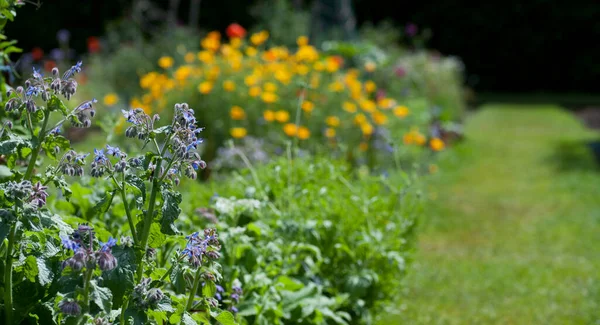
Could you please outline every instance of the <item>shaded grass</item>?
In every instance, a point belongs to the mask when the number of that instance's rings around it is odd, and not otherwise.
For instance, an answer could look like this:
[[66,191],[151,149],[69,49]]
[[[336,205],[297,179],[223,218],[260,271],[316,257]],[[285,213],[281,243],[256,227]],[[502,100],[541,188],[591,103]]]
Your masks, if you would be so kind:
[[597,134],[587,130],[569,113],[553,106],[486,105],[466,122],[466,141],[443,154],[440,163],[440,173],[431,179],[429,194],[432,198],[420,227],[419,247],[413,268],[406,279],[406,291],[400,303],[404,311],[401,315],[391,316],[385,324],[589,324],[600,322],[600,174],[587,144],[597,138]]

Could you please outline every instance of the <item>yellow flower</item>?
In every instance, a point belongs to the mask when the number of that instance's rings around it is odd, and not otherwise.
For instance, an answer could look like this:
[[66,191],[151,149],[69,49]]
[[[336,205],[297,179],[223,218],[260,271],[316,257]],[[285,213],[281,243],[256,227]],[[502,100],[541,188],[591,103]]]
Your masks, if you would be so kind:
[[372,135],[374,130],[373,126],[369,123],[364,123],[360,125],[361,130],[363,134],[363,135],[368,136]]
[[210,33],[209,36],[208,36],[201,41],[201,45],[203,48],[214,52],[218,50],[220,46],[220,41],[219,39],[215,37],[211,37]]
[[377,110],[376,105],[372,100],[364,100],[359,103],[359,104],[362,110],[371,113]]
[[397,116],[402,118],[407,116],[409,113],[409,109],[405,106],[398,106],[393,110],[393,114]]
[[256,48],[252,47],[247,47],[245,51],[245,52],[247,56],[252,57],[256,56],[258,52]]
[[310,130],[307,128],[303,126],[300,126],[297,131],[297,136],[299,139],[304,140],[308,139],[310,136]]
[[185,54],[184,59],[186,63],[193,63],[195,59],[195,57],[194,53],[190,52],[189,52]]
[[384,114],[380,112],[374,112],[372,115],[374,123],[378,125],[381,125],[386,124],[387,120],[387,116]]
[[344,102],[342,106],[344,110],[350,113],[355,113],[357,109],[356,104],[355,104],[351,102]]
[[252,44],[253,44],[256,46],[258,46],[264,43],[269,37],[269,33],[266,31],[262,31],[251,35],[250,39]]
[[225,80],[223,83],[223,87],[225,91],[230,92],[235,90],[236,86],[234,82],[230,80]]
[[411,132],[410,132],[403,135],[403,140],[404,144],[409,145],[414,143],[414,134]]
[[230,111],[230,117],[234,120],[242,120],[246,118],[246,116],[245,112],[241,107],[237,106],[233,106]]
[[276,120],[281,123],[284,123],[288,121],[290,116],[288,112],[283,110],[277,110],[279,111],[275,112],[275,120]]
[[364,66],[366,71],[368,72],[372,72],[375,71],[376,67],[376,64],[374,62],[370,61],[367,61]]
[[296,125],[292,123],[288,123],[284,125],[283,130],[286,135],[290,137],[292,137],[296,135],[298,131],[298,129]]
[[198,87],[198,91],[203,94],[208,94],[212,91],[213,85],[212,83],[208,81],[203,81],[205,82],[200,83]]
[[326,128],[325,132],[325,136],[329,138],[331,138],[335,137],[336,133],[336,130],[332,128]]
[[432,139],[431,139],[429,144],[431,149],[435,151],[440,151],[444,149],[445,146],[444,141],[438,138],[434,138]]
[[198,55],[198,60],[204,63],[209,64],[213,62],[214,62],[214,56],[212,52],[208,51],[199,51],[197,57]]
[[174,76],[175,79],[181,82],[185,81],[191,74],[192,70],[190,66],[181,66],[175,71]]
[[274,83],[270,82],[266,82],[264,85],[264,88],[265,92],[273,92],[273,93],[277,91],[277,87]]
[[391,98],[383,98],[379,100],[378,100],[377,104],[383,109],[388,109],[395,104],[395,101]]
[[426,143],[426,139],[424,135],[418,132],[417,131],[414,135],[414,142],[418,145],[422,145]]
[[240,47],[242,45],[242,41],[241,39],[236,37],[237,38],[232,38],[230,41],[231,47],[236,49]]
[[363,124],[367,122],[367,119],[365,115],[361,113],[359,114],[357,114],[354,118],[354,123],[358,125],[359,125]]
[[140,78],[140,87],[143,89],[148,89],[153,85],[159,74],[155,72],[150,72]]
[[264,92],[261,97],[262,101],[269,104],[271,103],[275,103],[278,99],[278,97],[276,94],[269,92]]
[[267,122],[271,122],[275,120],[275,112],[274,112],[271,110],[265,110],[263,113],[263,117]]
[[344,89],[344,84],[340,81],[336,81],[332,83],[331,83],[328,87],[330,91],[337,92],[342,92]]
[[295,67],[295,69],[296,73],[300,75],[304,75],[308,74],[310,70],[309,67],[303,64],[300,64]]
[[168,56],[163,56],[158,60],[158,64],[161,68],[166,69],[171,68],[169,67],[173,66],[174,62],[173,58],[172,58]]
[[287,85],[288,84],[290,83],[292,75],[286,70],[282,69],[277,69],[279,70],[275,71],[275,79],[276,79],[280,82]]
[[371,93],[375,91],[377,87],[376,88],[376,84],[371,80],[367,80],[364,85],[365,89],[368,93]]
[[248,87],[255,85],[257,82],[258,84],[258,77],[253,74],[251,75],[249,75],[244,78],[244,82]]
[[301,46],[298,50],[295,55],[297,61],[299,61],[313,62],[319,59],[319,54],[318,52],[314,47],[309,45],[304,45],[306,46]]
[[297,45],[300,47],[308,45],[309,40],[307,36],[299,36],[296,41]]
[[141,102],[140,100],[134,97],[130,102],[130,107],[135,108],[142,108],[145,113],[150,114],[152,113],[152,110],[150,106]]
[[252,97],[256,97],[260,95],[262,91],[260,87],[256,86],[252,86],[254,87],[249,88],[248,94]]
[[334,57],[328,57],[326,61],[326,70],[331,73],[338,71],[340,67],[340,61]]
[[361,142],[359,145],[359,150],[364,152],[367,151],[369,146],[368,143],[364,142]]
[[326,124],[332,127],[338,127],[340,124],[340,119],[336,116],[328,116],[326,119]]
[[312,112],[314,108],[314,104],[312,102],[308,101],[304,101],[301,106],[302,110],[308,113]]
[[235,127],[230,129],[230,133],[232,137],[237,139],[242,138],[243,138],[247,135],[247,131],[245,128],[241,127]]
[[323,71],[325,69],[325,65],[322,62],[318,61],[319,62],[315,62],[313,66],[314,70],[319,71]]
[[105,95],[103,99],[104,105],[108,106],[112,106],[116,104],[117,103],[119,98],[118,97],[115,93],[109,93]]

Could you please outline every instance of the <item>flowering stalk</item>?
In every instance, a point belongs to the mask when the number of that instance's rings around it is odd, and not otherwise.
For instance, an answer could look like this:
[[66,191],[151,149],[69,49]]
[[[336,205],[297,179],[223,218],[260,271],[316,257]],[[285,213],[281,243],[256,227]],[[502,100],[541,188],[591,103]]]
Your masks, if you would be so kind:
[[126,196],[126,187],[125,174],[123,171],[122,175],[122,179],[121,184],[120,186],[118,182],[114,177],[114,175],[112,176],[113,180],[119,191],[120,192],[127,218],[131,231],[134,244],[137,244],[138,240],[137,234],[133,220],[128,202]]
[[191,309],[193,305],[194,300],[200,284],[200,282],[202,278],[202,273],[199,268],[198,270],[197,268],[193,284],[192,290],[190,292],[188,300],[186,307],[186,311]]
[[90,285],[94,270],[94,268],[92,268],[88,267],[85,274],[84,283],[83,305],[83,309],[85,312],[89,311],[89,304],[90,306],[89,298],[90,294],[89,289],[90,291]]
[[[44,118],[43,122],[42,127],[38,135],[39,140],[36,147],[32,152],[28,167],[25,173],[24,178],[26,180],[30,180],[36,162],[45,136],[44,132],[45,133],[50,114],[46,109],[44,112]],[[32,131],[33,133],[33,128]]]

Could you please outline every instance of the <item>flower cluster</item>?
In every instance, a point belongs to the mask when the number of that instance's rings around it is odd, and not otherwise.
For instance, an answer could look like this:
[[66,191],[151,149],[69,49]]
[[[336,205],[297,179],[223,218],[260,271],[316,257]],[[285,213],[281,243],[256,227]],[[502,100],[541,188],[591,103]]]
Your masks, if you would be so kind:
[[90,154],[79,154],[73,150],[69,150],[69,151],[65,153],[61,159],[58,164],[58,170],[66,175],[73,176],[82,176],[84,171],[83,168],[86,157]]
[[[91,164],[91,175],[94,177],[102,177],[106,173],[118,172],[121,173],[128,167],[127,154],[121,151],[121,149],[117,147],[113,147],[109,145],[106,145],[106,149],[94,149],[94,158]],[[113,164],[107,156],[107,155],[119,158],[117,162]]]
[[211,260],[217,260],[220,256],[219,251],[221,247],[218,238],[218,236],[215,229],[205,229],[203,233],[195,232],[185,238],[189,240],[185,249],[182,251],[182,255],[186,257],[189,264],[196,268]]
[[63,262],[63,268],[68,266],[74,271],[78,272],[84,268],[89,268],[94,269],[97,265],[101,271],[108,271],[114,269],[117,265],[117,259],[112,255],[111,248],[116,245],[116,239],[111,237],[106,243],[99,241],[98,249],[94,251],[95,235],[92,227],[82,224],[78,228],[70,237],[66,236],[61,236],[63,247],[74,252],[73,256]]
[[152,288],[151,286],[152,278],[143,278],[138,285],[134,287],[132,296],[134,302],[137,307],[143,310],[150,308],[154,308],[165,296],[163,292],[158,288]]

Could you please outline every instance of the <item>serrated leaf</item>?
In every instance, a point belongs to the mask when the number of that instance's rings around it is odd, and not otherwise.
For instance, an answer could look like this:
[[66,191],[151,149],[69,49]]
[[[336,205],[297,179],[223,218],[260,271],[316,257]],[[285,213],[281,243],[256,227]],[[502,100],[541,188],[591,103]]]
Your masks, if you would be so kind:
[[179,192],[175,192],[165,188],[163,188],[161,192],[163,198],[162,215],[160,221],[161,227],[161,231],[166,234],[173,235],[177,234],[179,232],[174,224],[175,220],[178,218],[181,211],[179,205],[182,201],[182,197]]
[[237,323],[233,314],[228,311],[224,311],[215,317],[215,318],[217,321],[223,325],[236,325]]
[[91,291],[90,296],[92,300],[102,311],[107,312],[111,310],[112,306],[112,302],[113,296],[110,289],[105,287],[100,287],[95,280],[91,280],[90,285],[91,283]]
[[43,286],[44,286],[52,282],[52,274],[50,270],[48,268],[46,264],[46,260],[42,258],[38,258],[36,259],[38,271],[38,277],[39,283]]

